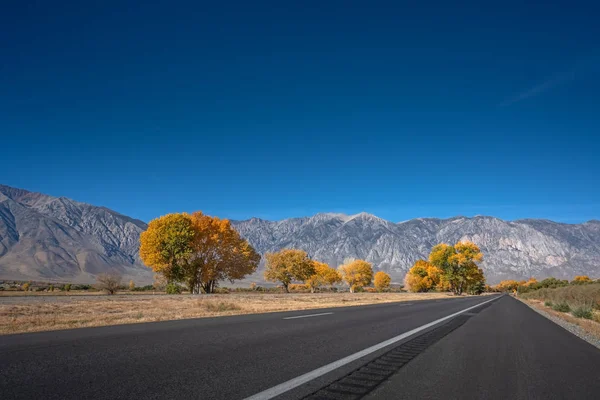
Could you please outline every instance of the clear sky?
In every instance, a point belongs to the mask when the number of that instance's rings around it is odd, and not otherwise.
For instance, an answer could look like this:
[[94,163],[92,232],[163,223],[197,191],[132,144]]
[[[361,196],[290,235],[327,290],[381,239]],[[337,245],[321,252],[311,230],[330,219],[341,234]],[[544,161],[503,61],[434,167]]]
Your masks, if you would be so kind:
[[146,221],[169,212],[200,210],[223,217],[242,219],[254,216],[275,219],[332,211],[350,213],[366,211],[393,221],[422,217],[486,214],[508,219],[535,217],[574,223],[600,217],[600,48],[599,7],[596,3],[505,1],[486,6],[484,2],[272,1],[209,2],[147,1],[20,1],[4,3],[0,18],[0,183],[105,206]]

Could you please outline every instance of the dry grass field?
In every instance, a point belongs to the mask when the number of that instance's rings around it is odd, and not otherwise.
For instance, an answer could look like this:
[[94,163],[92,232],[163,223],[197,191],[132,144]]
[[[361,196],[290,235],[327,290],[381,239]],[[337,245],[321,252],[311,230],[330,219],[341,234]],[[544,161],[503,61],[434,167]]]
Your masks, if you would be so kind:
[[282,294],[233,293],[218,295],[143,295],[87,296],[56,296],[0,297],[0,334],[6,334],[122,324],[218,316],[334,307],[405,301],[415,301],[431,299],[444,299],[452,296],[447,293],[352,293]]

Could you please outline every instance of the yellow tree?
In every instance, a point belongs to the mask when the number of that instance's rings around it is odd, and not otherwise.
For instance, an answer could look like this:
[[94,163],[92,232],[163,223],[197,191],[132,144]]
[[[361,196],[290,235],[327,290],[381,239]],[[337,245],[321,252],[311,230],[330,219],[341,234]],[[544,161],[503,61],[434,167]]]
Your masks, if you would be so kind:
[[129,290],[132,291],[135,289],[135,284],[133,280],[130,280],[129,285]]
[[413,266],[406,275],[404,283],[405,287],[412,292],[425,292],[434,289],[440,285],[442,277],[442,270],[424,260],[417,260]]
[[196,212],[191,215],[194,237],[192,243],[192,254],[184,268],[186,280],[190,291],[198,293],[201,286],[205,293],[213,293],[219,281],[228,280],[232,283],[256,271],[261,257],[250,245],[231,225],[230,220],[207,216],[201,212]]
[[448,285],[450,289],[454,294],[459,295],[469,286],[469,276],[476,276],[478,268],[476,262],[480,261],[484,258],[478,246],[473,243],[468,241],[463,242],[459,242],[453,246],[446,244],[439,244],[433,247],[429,257],[429,262],[435,266],[442,270],[442,279],[443,283]]
[[374,285],[377,291],[381,292],[385,290],[389,289],[391,282],[391,276],[386,273],[382,271],[380,271],[374,274]]
[[308,281],[315,273],[315,265],[310,259],[305,251],[296,249],[283,249],[278,252],[265,254],[266,262],[266,269],[264,274],[265,280],[273,282],[281,282],[284,288],[285,292],[289,293],[289,286],[292,281]]
[[201,287],[208,293],[212,293],[218,282],[227,279],[233,282],[255,271],[261,258],[248,243],[231,226],[229,221],[207,216],[199,212],[190,215],[185,213],[166,215],[150,222],[146,231],[142,233],[140,240],[140,255],[145,264],[151,267],[155,272],[162,273],[169,282],[182,281],[186,282],[191,293],[198,293]]
[[358,289],[359,289],[370,284],[373,278],[372,264],[363,260],[355,260],[338,268],[343,280],[350,286],[350,292],[353,293]]
[[184,265],[188,262],[193,250],[192,246],[194,237],[194,232],[190,215],[186,213],[179,214],[169,214],[153,220],[149,223],[146,231],[141,233],[140,240],[140,256],[145,265],[151,268],[155,272],[163,274],[169,283],[181,279],[182,269]]
[[495,286],[495,289],[501,292],[509,292],[516,291],[518,287],[520,284],[518,281],[514,280],[504,280],[499,283],[499,284]]
[[313,265],[315,270],[315,273],[307,279],[305,283],[309,285],[312,294],[320,287],[326,285],[332,286],[333,285],[341,282],[341,277],[339,273],[335,269],[330,267],[326,263],[322,263],[317,261],[313,261]]
[[575,276],[572,282],[572,284],[583,284],[592,282],[592,281],[589,277],[584,275],[585,276]]

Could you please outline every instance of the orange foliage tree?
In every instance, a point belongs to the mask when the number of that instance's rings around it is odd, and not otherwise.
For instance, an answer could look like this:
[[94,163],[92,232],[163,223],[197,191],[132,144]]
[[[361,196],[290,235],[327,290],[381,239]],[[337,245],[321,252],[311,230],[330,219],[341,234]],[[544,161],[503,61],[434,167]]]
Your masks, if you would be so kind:
[[310,287],[311,293],[313,293],[320,287],[325,285],[332,286],[342,281],[340,274],[334,268],[330,268],[328,264],[316,261],[312,261],[314,267],[315,273],[306,280],[306,284]]
[[289,286],[292,281],[307,281],[316,273],[314,262],[310,259],[305,251],[296,249],[283,249],[278,252],[265,254],[266,262],[266,269],[263,275],[267,281],[277,282],[281,282],[285,291],[289,293]]
[[389,289],[391,282],[391,276],[386,273],[382,271],[380,271],[374,274],[374,285],[375,289],[379,292]]
[[592,281],[588,276],[584,275],[582,276],[575,276],[572,282],[570,283],[575,284],[584,284],[592,282]]
[[404,284],[406,288],[412,292],[426,292],[436,288],[441,282],[442,270],[435,266],[424,260],[417,260],[411,269],[406,273]]
[[199,293],[201,287],[206,293],[212,293],[219,282],[226,279],[232,282],[240,279],[256,270],[260,261],[260,256],[232,226],[228,220],[209,216],[197,212],[191,215],[186,213],[166,215],[150,222],[146,231],[142,233],[140,240],[140,255],[145,264],[166,277],[169,282],[182,281],[186,283],[191,293]]
[[353,260],[346,264],[342,265],[338,268],[343,280],[350,286],[350,292],[353,293],[357,290],[369,285],[373,278],[372,264],[363,260]]

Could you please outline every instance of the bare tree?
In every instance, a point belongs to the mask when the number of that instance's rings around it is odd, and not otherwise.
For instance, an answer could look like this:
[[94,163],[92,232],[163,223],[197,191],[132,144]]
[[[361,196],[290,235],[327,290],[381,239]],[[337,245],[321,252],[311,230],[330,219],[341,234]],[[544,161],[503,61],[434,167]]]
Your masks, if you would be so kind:
[[98,284],[96,285],[98,289],[106,291],[109,295],[113,295],[119,288],[121,284],[121,279],[122,279],[121,275],[115,272],[109,273],[103,273],[98,275],[96,279]]

